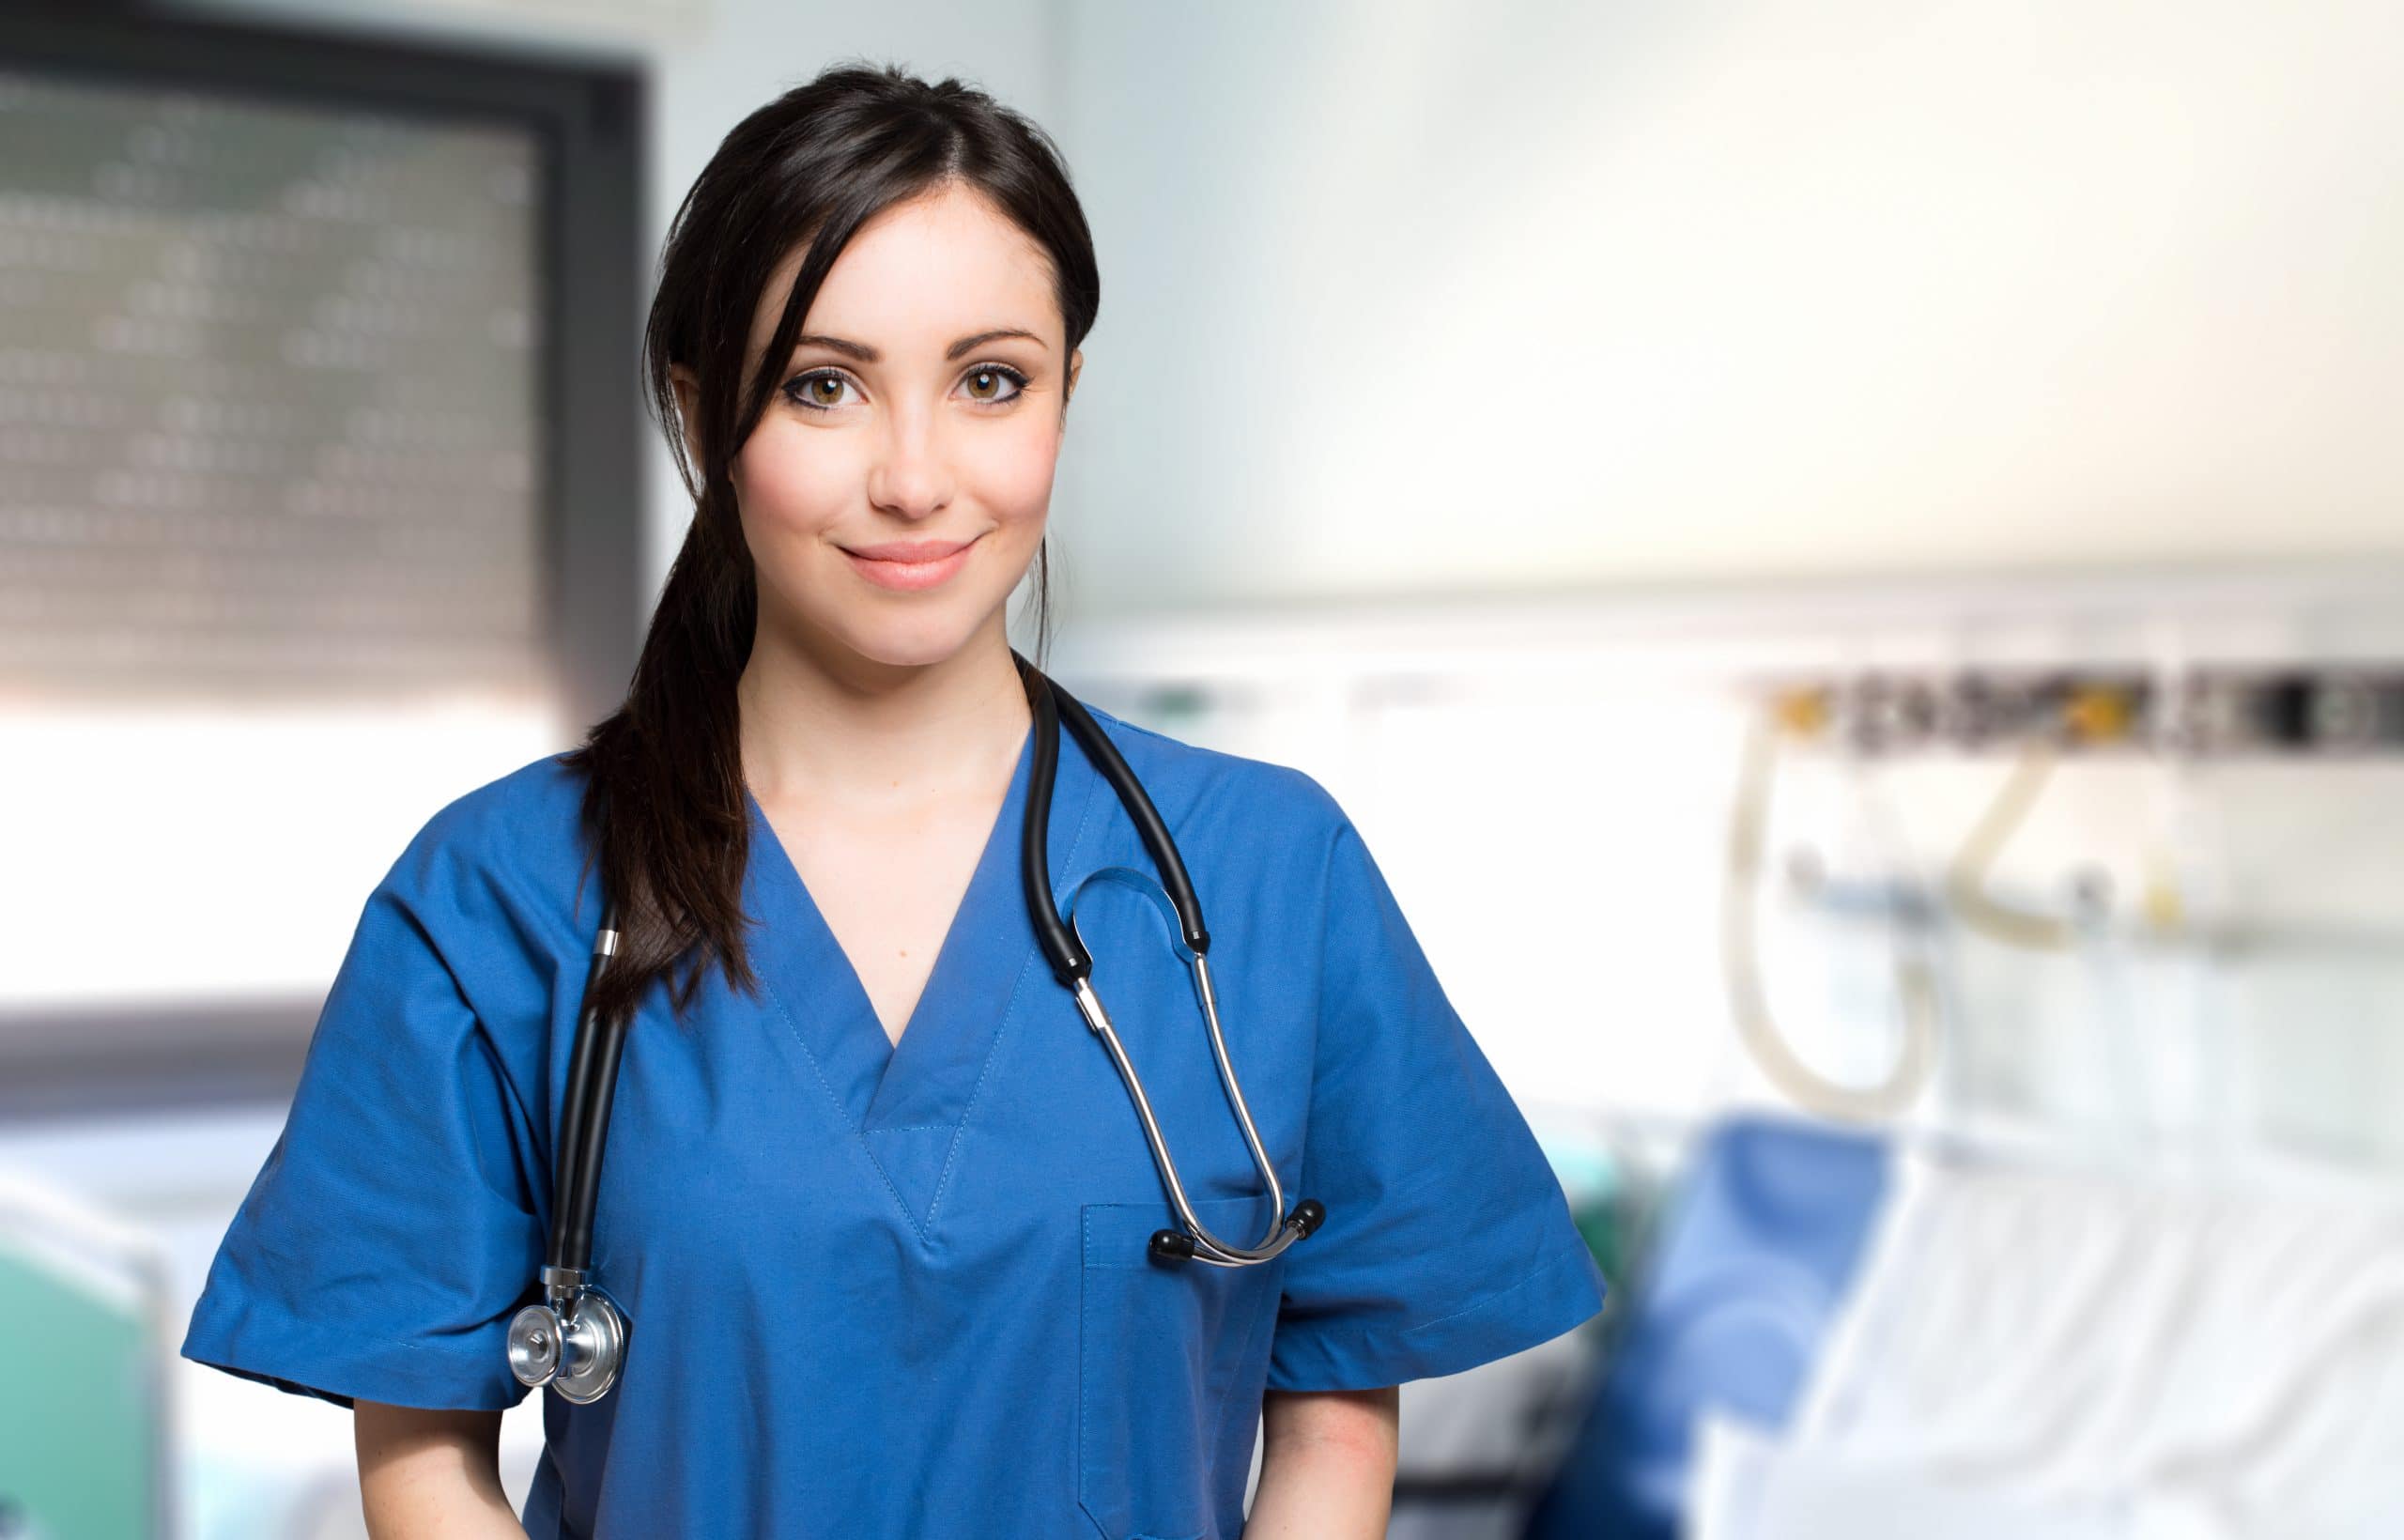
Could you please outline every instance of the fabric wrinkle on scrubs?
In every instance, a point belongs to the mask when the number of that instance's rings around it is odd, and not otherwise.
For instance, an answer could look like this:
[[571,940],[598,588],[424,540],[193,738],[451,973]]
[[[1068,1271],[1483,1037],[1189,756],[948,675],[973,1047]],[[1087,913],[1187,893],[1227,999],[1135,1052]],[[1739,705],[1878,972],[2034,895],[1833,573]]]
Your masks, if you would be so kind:
[[[755,801],[744,892],[759,998],[734,993],[713,967],[682,1026],[655,988],[627,1034],[595,1216],[593,1270],[631,1323],[622,1379],[590,1406],[544,1395],[546,1449],[521,1516],[531,1536],[1053,1536],[1184,1540],[1238,1535],[1263,1389],[1364,1389],[1460,1371],[1569,1332],[1600,1309],[1604,1284],[1536,1141],[1441,990],[1371,855],[1335,800],[1302,772],[1188,745],[1095,710],[1176,835],[1213,932],[1210,957],[1229,1053],[1287,1193],[1327,1205],[1323,1227],[1263,1266],[1153,1265],[1148,1237],[1174,1220],[1125,1087],[1041,956],[1018,876],[1032,736],[914,1013],[896,1044]],[[426,822],[368,899],[317,1024],[286,1124],[225,1234],[182,1345],[183,1356],[300,1394],[430,1408],[504,1409],[524,1398],[502,1348],[512,1312],[533,1298],[550,1217],[552,1141],[601,895],[579,877],[578,775],[547,756],[455,799]],[[1271,1218],[1218,1078],[1189,974],[1145,894],[1102,881],[1075,901],[1099,989],[1147,1086],[1198,1214],[1218,1234],[1250,1242]],[[1048,836],[1055,893],[1108,866],[1152,867],[1107,784],[1064,733]]]

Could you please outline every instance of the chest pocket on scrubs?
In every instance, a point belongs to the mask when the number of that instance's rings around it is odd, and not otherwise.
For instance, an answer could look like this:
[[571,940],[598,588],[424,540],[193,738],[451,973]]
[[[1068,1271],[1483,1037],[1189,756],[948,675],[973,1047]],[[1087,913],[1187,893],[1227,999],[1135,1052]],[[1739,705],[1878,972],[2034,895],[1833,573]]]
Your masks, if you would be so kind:
[[[1213,1465],[1227,1420],[1229,1391],[1241,1369],[1261,1350],[1275,1305],[1283,1269],[1275,1262],[1238,1269],[1153,1262],[1146,1251],[1151,1234],[1169,1224],[1164,1203],[1084,1206],[1078,1434],[1080,1503],[1110,1540],[1195,1540],[1210,1532],[1215,1493]],[[1251,1241],[1265,1220],[1265,1198],[1194,1201],[1195,1214],[1212,1232]],[[1241,1459],[1251,1454],[1248,1430]]]

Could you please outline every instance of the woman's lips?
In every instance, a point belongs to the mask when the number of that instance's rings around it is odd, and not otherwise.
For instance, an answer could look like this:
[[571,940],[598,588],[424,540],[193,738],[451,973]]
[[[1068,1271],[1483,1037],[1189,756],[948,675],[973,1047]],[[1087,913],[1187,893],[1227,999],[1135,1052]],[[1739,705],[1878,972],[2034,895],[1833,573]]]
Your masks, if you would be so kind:
[[846,549],[846,557],[864,578],[879,586],[899,591],[920,591],[940,585],[963,567],[979,536],[963,543],[934,542],[866,547],[865,552]]

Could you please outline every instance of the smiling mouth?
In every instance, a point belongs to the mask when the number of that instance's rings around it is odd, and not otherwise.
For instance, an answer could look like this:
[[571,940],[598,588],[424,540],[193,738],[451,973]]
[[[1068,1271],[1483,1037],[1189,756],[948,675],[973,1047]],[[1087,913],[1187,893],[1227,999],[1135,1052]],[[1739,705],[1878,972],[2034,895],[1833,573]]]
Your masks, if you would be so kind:
[[847,554],[864,560],[904,564],[921,564],[945,559],[973,544],[980,536],[960,541],[930,541],[911,543],[890,543],[860,547],[845,547]]
[[966,564],[969,553],[982,535],[961,542],[927,542],[885,545],[844,551],[853,567],[867,580],[885,589],[916,592],[939,586]]

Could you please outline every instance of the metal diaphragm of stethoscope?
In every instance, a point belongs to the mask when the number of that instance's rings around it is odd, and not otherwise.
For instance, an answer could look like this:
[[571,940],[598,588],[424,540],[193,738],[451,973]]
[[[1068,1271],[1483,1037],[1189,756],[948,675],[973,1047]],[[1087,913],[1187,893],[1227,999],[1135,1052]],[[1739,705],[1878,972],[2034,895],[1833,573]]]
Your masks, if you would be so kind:
[[[1207,961],[1210,937],[1177,845],[1139,781],[1085,707],[1013,650],[1033,716],[1033,756],[1022,841],[1022,873],[1028,912],[1054,973],[1110,1056],[1130,1096],[1178,1224],[1151,1235],[1148,1254],[1157,1261],[1240,1268],[1269,1261],[1321,1225],[1326,1210],[1317,1200],[1303,1199],[1287,1211],[1281,1184],[1249,1112],[1227,1052]],[[1048,874],[1048,827],[1062,722],[1116,792],[1159,871],[1157,885],[1125,867],[1107,868],[1087,877],[1135,886],[1162,908],[1179,954],[1189,966],[1223,1087],[1264,1186],[1273,1219],[1259,1241],[1244,1247],[1213,1236],[1194,1213],[1139,1075],[1091,982],[1092,960],[1074,923],[1075,894],[1066,914],[1055,908]],[[608,1393],[618,1377],[631,1332],[624,1311],[591,1280],[590,1256],[598,1179],[625,1027],[624,1020],[598,1021],[592,1007],[594,987],[618,944],[618,910],[614,899],[606,902],[584,988],[556,1148],[561,1157],[547,1260],[538,1276],[545,1298],[517,1311],[507,1332],[507,1356],[514,1377],[531,1388],[549,1385],[573,1403],[591,1403]]]

